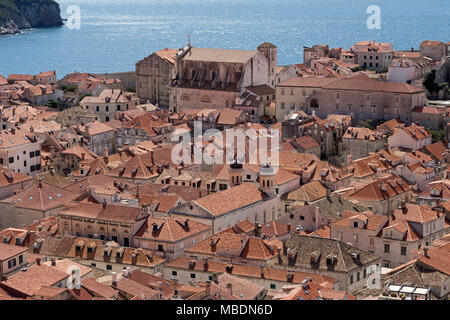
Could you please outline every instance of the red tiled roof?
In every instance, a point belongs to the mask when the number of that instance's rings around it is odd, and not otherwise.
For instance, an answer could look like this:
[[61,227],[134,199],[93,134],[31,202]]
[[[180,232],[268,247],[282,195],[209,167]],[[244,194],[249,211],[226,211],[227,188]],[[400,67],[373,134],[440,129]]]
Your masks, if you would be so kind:
[[22,173],[13,171],[7,168],[0,166],[0,187],[7,187],[13,184],[18,184],[23,182],[32,180],[33,179],[29,176]]
[[306,150],[309,149],[319,146],[320,146],[318,142],[313,138],[307,135],[305,135],[303,136],[298,138],[294,140],[296,144]]
[[418,88],[405,83],[399,83],[378,81],[370,79],[368,80],[355,80],[351,78],[347,79],[337,80],[333,82],[324,87],[324,89],[331,90],[347,90],[354,91],[377,92],[402,93],[408,94],[419,93],[424,92],[424,89]]
[[325,87],[331,83],[337,81],[336,78],[330,78],[308,77],[295,77],[290,79],[289,79],[282,82],[277,85],[279,87],[306,87],[321,88]]
[[[261,278],[261,268],[255,265],[249,265],[233,264],[233,268],[229,271],[231,275],[253,278]],[[292,271],[293,275],[292,283],[300,283],[307,278],[311,278],[313,282],[318,283],[330,282],[336,284],[337,280],[319,273],[311,273],[295,271]],[[230,265],[224,262],[216,261],[209,259],[207,262],[206,269],[201,260],[193,264],[193,270],[199,271],[203,271],[205,270],[212,273],[214,272],[223,273],[227,272],[226,267]],[[287,282],[287,275],[290,271],[282,269],[267,268],[263,268],[264,278],[277,281]],[[188,270],[190,269],[189,265],[192,264],[192,259],[187,257],[180,257],[169,262],[164,266],[168,267],[177,268]]]
[[[175,218],[168,217],[164,218],[148,217],[147,221],[142,226],[137,232],[135,236],[141,238],[149,239],[159,241],[177,242],[194,235],[205,231],[211,228],[210,226],[200,223],[195,221],[182,220]],[[152,231],[155,224],[157,231]],[[187,222],[187,226],[184,224]]]
[[43,182],[36,184],[30,188],[11,197],[0,201],[6,203],[10,203],[17,207],[45,211],[62,206],[76,199],[80,195],[58,187],[48,184]]
[[60,212],[59,215],[67,216],[80,217],[87,217],[87,218],[104,220],[120,222],[133,222],[138,220],[143,219],[142,208],[138,207],[134,207],[117,205],[106,204],[106,207],[102,204],[88,203],[83,203],[71,203],[68,209]]
[[255,237],[250,237],[246,234],[220,233],[222,234],[215,235],[202,241],[194,246],[185,251],[188,254],[195,254],[218,255],[224,254],[241,258],[255,260],[267,260],[275,256],[278,250],[267,243],[263,239]]
[[418,262],[447,275],[448,277],[450,274],[450,243],[438,248],[429,248],[427,254],[422,256],[418,258]]
[[199,199],[193,201],[193,202],[217,217],[218,216],[233,211],[248,205],[260,202],[267,198],[253,183],[244,183],[240,185],[226,190],[211,194]]
[[1,243],[0,244],[0,261],[5,261],[15,256],[25,252],[28,249],[25,247],[19,246]]
[[357,187],[349,191],[343,195],[343,198],[357,200],[379,201],[387,199],[394,196],[410,190],[410,188],[405,181],[397,176],[392,175],[387,177],[379,178],[376,181],[368,183],[360,187]]
[[88,291],[93,295],[98,297],[107,298],[111,299],[112,298],[117,295],[116,291],[110,287],[99,282],[92,278],[87,278],[81,281],[81,283],[82,287]]
[[40,265],[35,265],[30,268],[25,272],[22,272],[15,275],[2,283],[3,288],[10,288],[15,291],[26,295],[31,296],[37,293],[42,286],[50,286],[54,285],[63,280],[69,277],[69,274],[55,269],[52,267],[42,264]]
[[434,157],[435,159],[439,161],[444,159],[444,157],[448,154],[447,151],[446,146],[445,148],[444,144],[440,141],[426,146],[424,146],[424,151],[428,153]]
[[432,107],[427,106],[421,107],[417,106],[411,111],[415,113],[432,114],[440,115],[443,114],[445,112],[444,108]]

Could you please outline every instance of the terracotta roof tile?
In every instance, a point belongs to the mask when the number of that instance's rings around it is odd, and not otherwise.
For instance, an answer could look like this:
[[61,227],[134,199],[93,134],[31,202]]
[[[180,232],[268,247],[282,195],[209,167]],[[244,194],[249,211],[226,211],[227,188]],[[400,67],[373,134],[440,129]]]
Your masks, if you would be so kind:
[[53,186],[43,182],[36,184],[30,188],[11,197],[0,201],[9,204],[10,203],[17,207],[45,211],[63,206],[69,202],[75,200],[79,195],[59,187]]
[[[223,262],[221,262],[210,259],[207,261],[207,265],[205,267],[202,261],[198,261],[192,265],[192,259],[187,257],[180,257],[167,263],[165,267],[178,268],[188,270],[190,269],[190,265],[193,266],[193,270],[200,271],[206,271],[210,272],[227,273],[226,268],[230,264]],[[229,271],[231,275],[260,279],[261,277],[261,270],[259,266],[253,265],[233,264],[233,268]],[[313,273],[293,271],[292,283],[300,283],[307,278],[311,278],[313,282],[318,283],[328,282],[333,283],[337,283],[336,279],[317,273]],[[287,282],[287,275],[290,271],[285,269],[264,267],[263,269],[264,275],[264,279],[268,279],[283,282]]]
[[217,217],[218,216],[233,211],[248,205],[260,202],[267,198],[253,183],[244,183],[240,185],[226,190],[211,194],[199,199],[193,201],[193,202]]
[[267,260],[276,255],[277,253],[277,249],[273,247],[260,238],[250,237],[245,234],[222,233],[211,237],[204,240],[185,251],[188,254],[194,255],[192,254],[220,255],[224,254],[230,256],[239,257],[244,259],[257,260]]
[[69,277],[69,274],[58,270],[46,265],[42,264],[40,265],[35,265],[30,268],[25,272],[22,272],[15,275],[2,283],[3,287],[10,288],[16,291],[26,295],[31,296],[37,293],[42,286],[49,286],[54,285],[63,280]]
[[[168,217],[164,218],[148,217],[147,220],[137,232],[135,236],[141,238],[172,242],[176,242],[199,233],[205,232],[212,227],[195,221],[182,220],[175,218]],[[154,226],[156,226],[157,230],[153,231]]]

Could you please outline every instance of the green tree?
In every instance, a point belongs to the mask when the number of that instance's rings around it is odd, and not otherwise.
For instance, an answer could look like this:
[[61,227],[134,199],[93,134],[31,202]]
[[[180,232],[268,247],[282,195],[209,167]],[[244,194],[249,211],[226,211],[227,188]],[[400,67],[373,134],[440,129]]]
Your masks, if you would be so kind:
[[430,128],[426,128],[426,129],[432,136],[432,143],[443,141],[444,141],[445,137],[445,134],[443,129],[438,130],[434,130]]
[[432,94],[433,92],[437,92],[439,91],[441,87],[437,84],[435,82],[436,74],[436,70],[432,70],[431,72],[427,73],[425,77],[424,76],[423,86]]
[[49,100],[45,105],[48,107],[61,110],[63,109],[63,104],[59,101]]

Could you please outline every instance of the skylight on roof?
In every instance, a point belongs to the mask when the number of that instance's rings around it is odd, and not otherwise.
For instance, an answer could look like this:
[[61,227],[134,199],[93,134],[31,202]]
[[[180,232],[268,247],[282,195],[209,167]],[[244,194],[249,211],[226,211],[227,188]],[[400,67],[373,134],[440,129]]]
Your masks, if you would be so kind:
[[51,200],[52,200],[54,199],[50,196],[47,197]]
[[57,197],[61,197],[63,196],[59,193],[57,193],[56,195]]

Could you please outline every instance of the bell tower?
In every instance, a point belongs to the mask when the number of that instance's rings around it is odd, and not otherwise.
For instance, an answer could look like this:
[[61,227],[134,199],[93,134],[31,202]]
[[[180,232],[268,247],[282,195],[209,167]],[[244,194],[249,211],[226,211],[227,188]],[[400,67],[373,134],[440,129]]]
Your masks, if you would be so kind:
[[235,160],[230,164],[229,169],[229,174],[230,186],[232,187],[238,185],[240,185],[242,182],[243,169],[243,165],[236,160]]
[[274,179],[275,173],[273,168],[268,162],[261,167],[259,176],[260,188],[263,191],[267,193],[273,193],[274,191]]
[[269,42],[264,42],[264,43],[258,46],[257,50],[261,52],[266,56],[268,64],[268,77],[269,83],[267,83],[267,85],[273,88],[274,88],[276,84],[277,64],[277,47],[273,44]]

